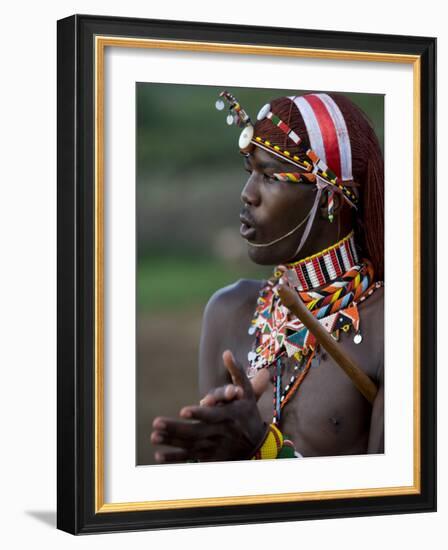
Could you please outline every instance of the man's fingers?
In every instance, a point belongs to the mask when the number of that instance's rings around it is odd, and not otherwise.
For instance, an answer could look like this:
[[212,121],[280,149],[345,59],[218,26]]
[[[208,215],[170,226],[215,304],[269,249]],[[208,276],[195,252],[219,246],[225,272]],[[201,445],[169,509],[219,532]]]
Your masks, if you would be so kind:
[[[209,423],[200,422],[191,415],[189,420],[159,417],[153,423],[154,429],[150,437],[151,442],[155,445],[165,445],[177,448],[182,449],[188,452],[189,457],[195,452],[208,449],[214,444],[213,441],[216,437],[222,435],[223,428],[212,421]],[[202,409],[206,409],[210,411],[222,410],[222,407],[204,407],[194,406]]]
[[153,431],[150,438],[153,444],[165,444],[173,446],[185,448],[194,445],[196,441],[203,439],[209,435],[210,427],[199,422],[192,422],[187,420],[158,417],[153,421]]
[[210,447],[210,442],[205,434],[200,437],[194,437],[190,438],[180,437],[176,434],[165,432],[153,432],[151,439],[152,442],[157,445],[166,445],[166,446],[179,448],[184,450],[190,454],[195,450],[201,449],[204,447]]
[[252,386],[243,368],[235,359],[232,352],[229,350],[225,350],[222,355],[224,364],[231,376],[233,383],[241,387],[247,396],[253,395]]
[[176,449],[178,450],[162,451],[157,450],[154,456],[156,461],[156,462],[160,464],[164,463],[185,462],[189,456],[187,451],[183,449]]
[[221,402],[228,402],[243,396],[243,391],[240,386],[236,386],[232,384],[227,384],[229,385],[219,387],[212,390],[200,401],[200,406],[214,406]]
[[217,388],[213,391],[213,395],[215,402],[226,401],[230,401],[238,397],[242,397],[242,387],[231,384]]
[[160,464],[181,462],[184,463],[190,461],[199,461],[201,462],[216,461],[215,452],[215,444],[210,442],[197,449],[179,449],[157,450],[154,455],[156,462]]
[[[224,386],[219,387],[212,390],[200,400],[200,405],[211,407],[221,403],[226,403],[243,397],[244,391],[240,385],[229,384]],[[270,376],[267,369],[261,369],[250,381],[256,399],[258,400],[268,387],[270,380]],[[188,418],[188,416],[184,416],[184,418]]]
[[153,428],[158,431],[163,431],[171,433],[177,433],[185,436],[186,437],[190,437],[197,434],[198,430],[200,430],[200,426],[196,423],[189,422],[185,420],[181,420],[176,418],[162,417],[157,417],[153,423]]
[[219,423],[228,418],[227,411],[226,413],[225,407],[211,407],[192,405],[183,408],[180,412],[181,417],[188,418],[201,421],[207,424],[215,424]]

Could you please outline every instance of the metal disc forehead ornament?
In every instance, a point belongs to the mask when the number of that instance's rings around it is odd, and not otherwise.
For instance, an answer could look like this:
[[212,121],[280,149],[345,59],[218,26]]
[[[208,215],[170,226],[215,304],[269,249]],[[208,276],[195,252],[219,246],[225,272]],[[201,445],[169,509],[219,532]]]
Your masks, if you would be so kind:
[[242,107],[238,101],[233,95],[226,91],[222,91],[220,94],[220,99],[217,100],[215,104],[216,109],[222,111],[225,106],[224,100],[229,104],[229,113],[226,120],[229,125],[234,124],[243,128],[243,129],[240,135],[238,144],[241,152],[248,153],[253,149],[254,145],[253,139],[254,137],[254,126],[248,114]]

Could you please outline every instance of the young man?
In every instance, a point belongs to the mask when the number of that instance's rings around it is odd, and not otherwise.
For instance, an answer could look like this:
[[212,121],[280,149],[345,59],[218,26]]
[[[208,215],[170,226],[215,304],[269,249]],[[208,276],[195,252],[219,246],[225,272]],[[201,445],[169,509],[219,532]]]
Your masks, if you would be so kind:
[[[342,455],[384,452],[383,299],[383,161],[376,136],[365,114],[343,95],[321,93],[275,99],[260,109],[255,125],[233,96],[224,91],[221,96],[230,103],[230,116],[243,128],[239,145],[249,177],[242,192],[241,235],[247,242],[249,256],[256,264],[276,266],[269,281],[241,280],[216,292],[209,301],[204,314],[199,360],[201,404],[183,407],[178,419],[158,417],[153,422],[152,443],[171,446],[172,450],[155,452],[157,462],[224,460]],[[312,332],[284,306],[280,297],[282,286],[292,290],[342,349],[376,385],[377,392],[372,403],[365,398]]]

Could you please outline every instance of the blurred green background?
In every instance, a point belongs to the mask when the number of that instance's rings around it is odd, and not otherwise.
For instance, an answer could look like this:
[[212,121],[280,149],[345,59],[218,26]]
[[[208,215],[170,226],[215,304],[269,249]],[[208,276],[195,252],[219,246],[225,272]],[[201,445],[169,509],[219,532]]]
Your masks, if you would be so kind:
[[[199,401],[197,382],[197,359],[202,313],[209,298],[216,290],[241,278],[261,278],[271,275],[272,268],[254,265],[247,259],[246,246],[239,233],[240,194],[246,179],[237,145],[240,129],[226,124],[226,111],[216,111],[215,105],[218,95],[225,87],[138,83],[136,87],[137,163],[136,201],[137,225],[137,465],[153,464],[154,446],[148,441],[154,416],[177,416],[181,406]],[[253,119],[263,105],[275,97],[301,94],[300,90],[232,88],[228,90],[235,95]],[[346,93],[348,97],[362,108],[371,120],[381,144],[384,137],[384,95]]]

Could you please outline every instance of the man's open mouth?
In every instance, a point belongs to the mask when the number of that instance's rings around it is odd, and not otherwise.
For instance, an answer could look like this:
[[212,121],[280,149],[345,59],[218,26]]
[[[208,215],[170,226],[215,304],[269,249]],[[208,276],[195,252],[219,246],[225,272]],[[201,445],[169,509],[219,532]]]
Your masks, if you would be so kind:
[[253,239],[255,235],[256,231],[255,227],[252,224],[250,220],[243,215],[240,215],[241,226],[240,227],[240,234],[243,238],[248,239]]

